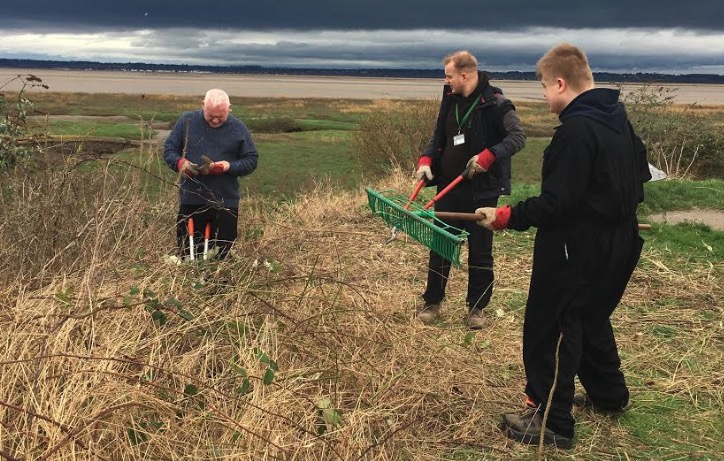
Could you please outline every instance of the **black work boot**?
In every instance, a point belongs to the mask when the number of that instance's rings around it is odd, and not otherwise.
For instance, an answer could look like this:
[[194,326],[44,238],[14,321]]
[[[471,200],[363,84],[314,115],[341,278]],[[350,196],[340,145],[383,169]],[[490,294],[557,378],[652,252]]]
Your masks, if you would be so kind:
[[574,405],[585,409],[611,415],[619,415],[624,413],[633,407],[633,403],[630,398],[628,400],[625,405],[618,408],[609,408],[596,405],[586,392],[574,395]]
[[440,317],[441,303],[432,303],[426,302],[420,310],[417,315],[417,320],[421,322],[426,325],[432,324]]
[[[538,445],[541,439],[542,417],[542,412],[537,408],[531,407],[527,407],[520,414],[504,414],[501,427],[507,437],[520,442],[533,445]],[[549,445],[553,445],[558,448],[569,449],[573,447],[573,438],[565,437],[546,427],[543,433],[543,442]]]
[[475,309],[470,311],[468,315],[465,320],[465,323],[468,328],[472,330],[477,330],[481,329],[485,327],[487,323],[487,319],[483,315],[482,310]]

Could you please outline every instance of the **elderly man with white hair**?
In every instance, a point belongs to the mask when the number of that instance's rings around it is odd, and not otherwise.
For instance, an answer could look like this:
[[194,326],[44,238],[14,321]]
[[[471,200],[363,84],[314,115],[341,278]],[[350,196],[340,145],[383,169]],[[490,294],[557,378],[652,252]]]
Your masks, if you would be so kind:
[[231,106],[228,94],[221,89],[211,89],[206,93],[201,109],[187,112],[180,116],[164,145],[164,158],[169,167],[180,173],[180,203],[177,221],[177,240],[179,255],[193,258],[202,252],[204,237],[208,238],[213,251],[221,259],[226,257],[237,236],[238,208],[240,193],[238,178],[250,174],[257,168],[258,154],[250,133],[243,122],[230,115]]

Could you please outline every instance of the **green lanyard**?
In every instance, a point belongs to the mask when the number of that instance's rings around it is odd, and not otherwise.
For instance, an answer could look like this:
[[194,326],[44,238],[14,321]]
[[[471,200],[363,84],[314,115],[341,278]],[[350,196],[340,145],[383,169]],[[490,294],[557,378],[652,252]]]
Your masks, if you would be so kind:
[[459,113],[458,104],[456,104],[455,110],[456,120],[459,127],[458,134],[460,134],[462,127],[465,123],[468,118],[480,101],[480,94],[478,94],[475,99],[473,103],[465,114],[461,122],[459,117]]

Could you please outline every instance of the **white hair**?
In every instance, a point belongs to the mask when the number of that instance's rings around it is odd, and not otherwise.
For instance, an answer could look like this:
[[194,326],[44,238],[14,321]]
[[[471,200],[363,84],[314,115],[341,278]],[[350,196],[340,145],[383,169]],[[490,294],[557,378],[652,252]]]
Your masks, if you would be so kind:
[[214,107],[224,106],[228,108],[230,106],[230,102],[228,94],[224,91],[220,89],[212,89],[207,91],[203,101],[205,106]]

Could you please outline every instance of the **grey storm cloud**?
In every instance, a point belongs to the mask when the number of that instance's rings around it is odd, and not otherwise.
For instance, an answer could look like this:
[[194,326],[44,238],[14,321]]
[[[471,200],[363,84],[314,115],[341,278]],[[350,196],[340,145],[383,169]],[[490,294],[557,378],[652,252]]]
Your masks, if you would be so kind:
[[197,0],[154,1],[126,0],[122,1],[76,0],[68,2],[57,0],[36,0],[25,2],[2,0],[0,24],[3,28],[41,28],[49,30],[63,30],[81,27],[94,30],[125,30],[143,27],[167,28],[190,27],[236,30],[249,29],[259,30],[282,29],[308,30],[321,29],[450,29],[507,30],[537,26],[568,28],[675,28],[721,30],[724,16],[724,3],[720,0],[700,0],[685,2],[666,0],[622,0],[590,1],[550,0],[543,1],[521,0],[459,0],[455,2],[442,2],[438,0],[260,0],[201,2]]
[[690,73],[724,73],[724,0],[692,0],[685,3],[668,0],[545,0],[459,0],[455,2],[432,0],[245,0],[206,2],[186,0],[165,1],[153,0],[32,0],[28,2],[0,0],[0,58],[68,59],[113,62],[141,61],[159,63],[235,65],[241,64],[292,67],[322,67],[441,68],[441,57],[456,49],[470,49],[486,70],[531,70],[540,56],[555,43],[568,41],[585,47],[594,70]]

